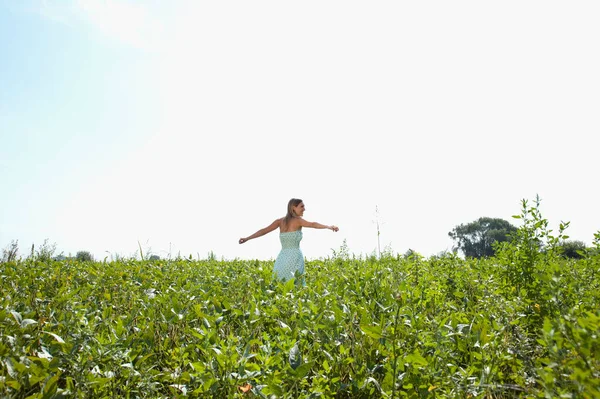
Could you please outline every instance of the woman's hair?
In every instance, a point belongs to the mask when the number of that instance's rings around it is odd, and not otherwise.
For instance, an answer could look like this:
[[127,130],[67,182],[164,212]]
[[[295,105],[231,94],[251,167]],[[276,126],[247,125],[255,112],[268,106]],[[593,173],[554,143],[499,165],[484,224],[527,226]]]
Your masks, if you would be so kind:
[[287,227],[291,219],[293,219],[295,216],[293,211],[293,207],[297,206],[302,202],[303,202],[301,199],[293,198],[289,200],[287,207],[287,213],[284,219],[284,226],[286,226]]

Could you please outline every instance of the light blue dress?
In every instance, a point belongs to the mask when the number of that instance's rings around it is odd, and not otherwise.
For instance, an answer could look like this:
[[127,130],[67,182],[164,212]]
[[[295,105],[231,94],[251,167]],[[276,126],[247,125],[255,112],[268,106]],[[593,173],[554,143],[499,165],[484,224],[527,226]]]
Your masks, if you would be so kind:
[[299,245],[302,238],[302,230],[296,230],[296,231],[280,233],[279,235],[282,248],[276,259],[274,266],[274,272],[278,278],[284,281],[295,277],[296,271],[301,277],[299,283],[305,286],[304,275],[304,265],[305,267],[304,257]]

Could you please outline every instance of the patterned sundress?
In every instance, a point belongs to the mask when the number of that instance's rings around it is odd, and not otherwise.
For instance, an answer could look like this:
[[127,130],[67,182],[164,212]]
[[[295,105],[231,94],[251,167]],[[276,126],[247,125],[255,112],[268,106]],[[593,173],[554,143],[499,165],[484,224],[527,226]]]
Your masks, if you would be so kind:
[[279,235],[282,248],[274,264],[274,272],[278,278],[284,281],[295,277],[296,271],[301,277],[299,283],[305,286],[304,277],[304,257],[299,245],[302,238],[302,230],[296,230],[296,231],[280,233]]

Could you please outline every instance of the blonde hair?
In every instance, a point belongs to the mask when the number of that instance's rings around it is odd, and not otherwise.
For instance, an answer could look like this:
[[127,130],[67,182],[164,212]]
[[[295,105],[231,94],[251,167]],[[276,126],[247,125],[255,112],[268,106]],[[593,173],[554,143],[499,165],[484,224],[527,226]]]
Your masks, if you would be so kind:
[[303,202],[301,199],[293,198],[289,200],[287,207],[287,213],[285,217],[283,222],[286,227],[290,224],[289,223],[295,216],[293,209],[296,206]]

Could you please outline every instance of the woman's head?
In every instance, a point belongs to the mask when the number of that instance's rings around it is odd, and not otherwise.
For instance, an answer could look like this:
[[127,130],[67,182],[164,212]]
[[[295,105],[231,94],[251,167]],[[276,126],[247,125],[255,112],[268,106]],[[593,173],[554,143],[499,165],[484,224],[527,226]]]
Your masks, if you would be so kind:
[[285,222],[287,225],[292,218],[296,217],[300,217],[303,215],[304,211],[304,205],[302,199],[293,198],[289,200],[287,208],[287,213],[285,218]]

